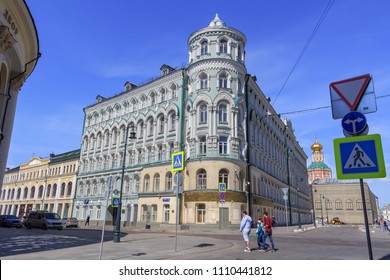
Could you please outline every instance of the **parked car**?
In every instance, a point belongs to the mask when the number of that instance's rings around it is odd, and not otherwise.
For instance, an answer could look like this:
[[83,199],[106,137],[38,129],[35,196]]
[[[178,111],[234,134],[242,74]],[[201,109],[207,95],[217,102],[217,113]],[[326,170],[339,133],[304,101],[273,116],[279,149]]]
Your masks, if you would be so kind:
[[14,215],[0,215],[0,226],[3,227],[13,227],[22,228],[22,223],[18,217]]
[[331,221],[331,224],[340,225],[341,224],[345,224],[343,221],[342,223],[338,217],[334,217]]
[[63,222],[61,218],[58,214],[45,211],[33,211],[28,214],[28,215],[25,222],[27,229],[36,228],[41,228],[45,230],[48,229],[56,229],[60,230],[63,229]]
[[63,221],[64,226],[67,227],[78,227],[79,223],[78,219],[74,217],[67,217],[62,219]]

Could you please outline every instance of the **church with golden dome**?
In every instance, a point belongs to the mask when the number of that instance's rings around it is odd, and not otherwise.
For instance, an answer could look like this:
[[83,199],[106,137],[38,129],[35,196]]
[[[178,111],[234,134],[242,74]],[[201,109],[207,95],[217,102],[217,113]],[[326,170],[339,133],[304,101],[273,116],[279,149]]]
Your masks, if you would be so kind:
[[330,168],[324,163],[324,156],[322,151],[323,147],[318,141],[318,139],[316,139],[314,144],[311,146],[312,152],[312,162],[308,167],[308,176],[309,184],[312,184],[313,181],[317,179],[331,179],[332,177],[332,172]]

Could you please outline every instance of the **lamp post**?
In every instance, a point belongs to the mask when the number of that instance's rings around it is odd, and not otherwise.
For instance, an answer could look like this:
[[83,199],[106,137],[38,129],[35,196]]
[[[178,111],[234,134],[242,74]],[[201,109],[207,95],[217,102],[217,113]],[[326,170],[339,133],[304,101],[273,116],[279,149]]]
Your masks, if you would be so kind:
[[298,209],[297,207],[298,217],[298,228],[301,229],[301,225],[300,212],[300,207],[299,202],[300,204],[299,199],[299,187],[297,187],[297,205]]
[[[120,225],[121,221],[122,203],[122,196],[124,177],[125,168],[126,154],[128,137],[130,139],[134,139],[136,138],[133,126],[128,125],[126,128],[125,142],[123,156],[122,171],[121,175],[120,194],[119,200],[118,209],[116,216],[115,228],[113,242],[115,243],[120,242]],[[132,130],[130,133],[130,138],[129,136],[129,132],[130,126]]]
[[[320,194],[320,201],[321,209],[320,207],[321,213],[321,222],[322,226],[324,226],[323,215],[322,199],[322,194]],[[317,189],[314,189],[314,192],[317,192]]]

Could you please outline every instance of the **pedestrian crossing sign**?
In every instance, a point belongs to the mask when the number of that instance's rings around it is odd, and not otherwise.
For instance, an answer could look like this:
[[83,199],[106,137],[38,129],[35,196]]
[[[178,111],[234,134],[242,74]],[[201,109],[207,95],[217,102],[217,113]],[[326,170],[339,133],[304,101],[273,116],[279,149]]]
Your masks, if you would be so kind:
[[336,166],[337,176],[338,179],[351,179],[374,178],[381,178],[386,177],[386,172],[380,135],[378,134],[371,135],[361,136],[334,139],[334,149]]
[[118,196],[112,196],[112,200],[111,205],[112,208],[118,208],[119,206],[120,201],[120,197]]
[[172,172],[181,171],[184,169],[184,153],[185,152],[182,151],[172,154]]

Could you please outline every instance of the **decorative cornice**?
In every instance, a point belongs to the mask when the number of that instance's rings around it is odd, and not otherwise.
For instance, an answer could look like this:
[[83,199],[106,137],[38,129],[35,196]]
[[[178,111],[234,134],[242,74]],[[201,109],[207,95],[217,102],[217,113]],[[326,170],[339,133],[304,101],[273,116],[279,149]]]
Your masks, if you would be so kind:
[[7,26],[2,25],[1,27],[0,25],[0,49],[2,52],[6,52],[9,49],[17,42],[13,37]]

